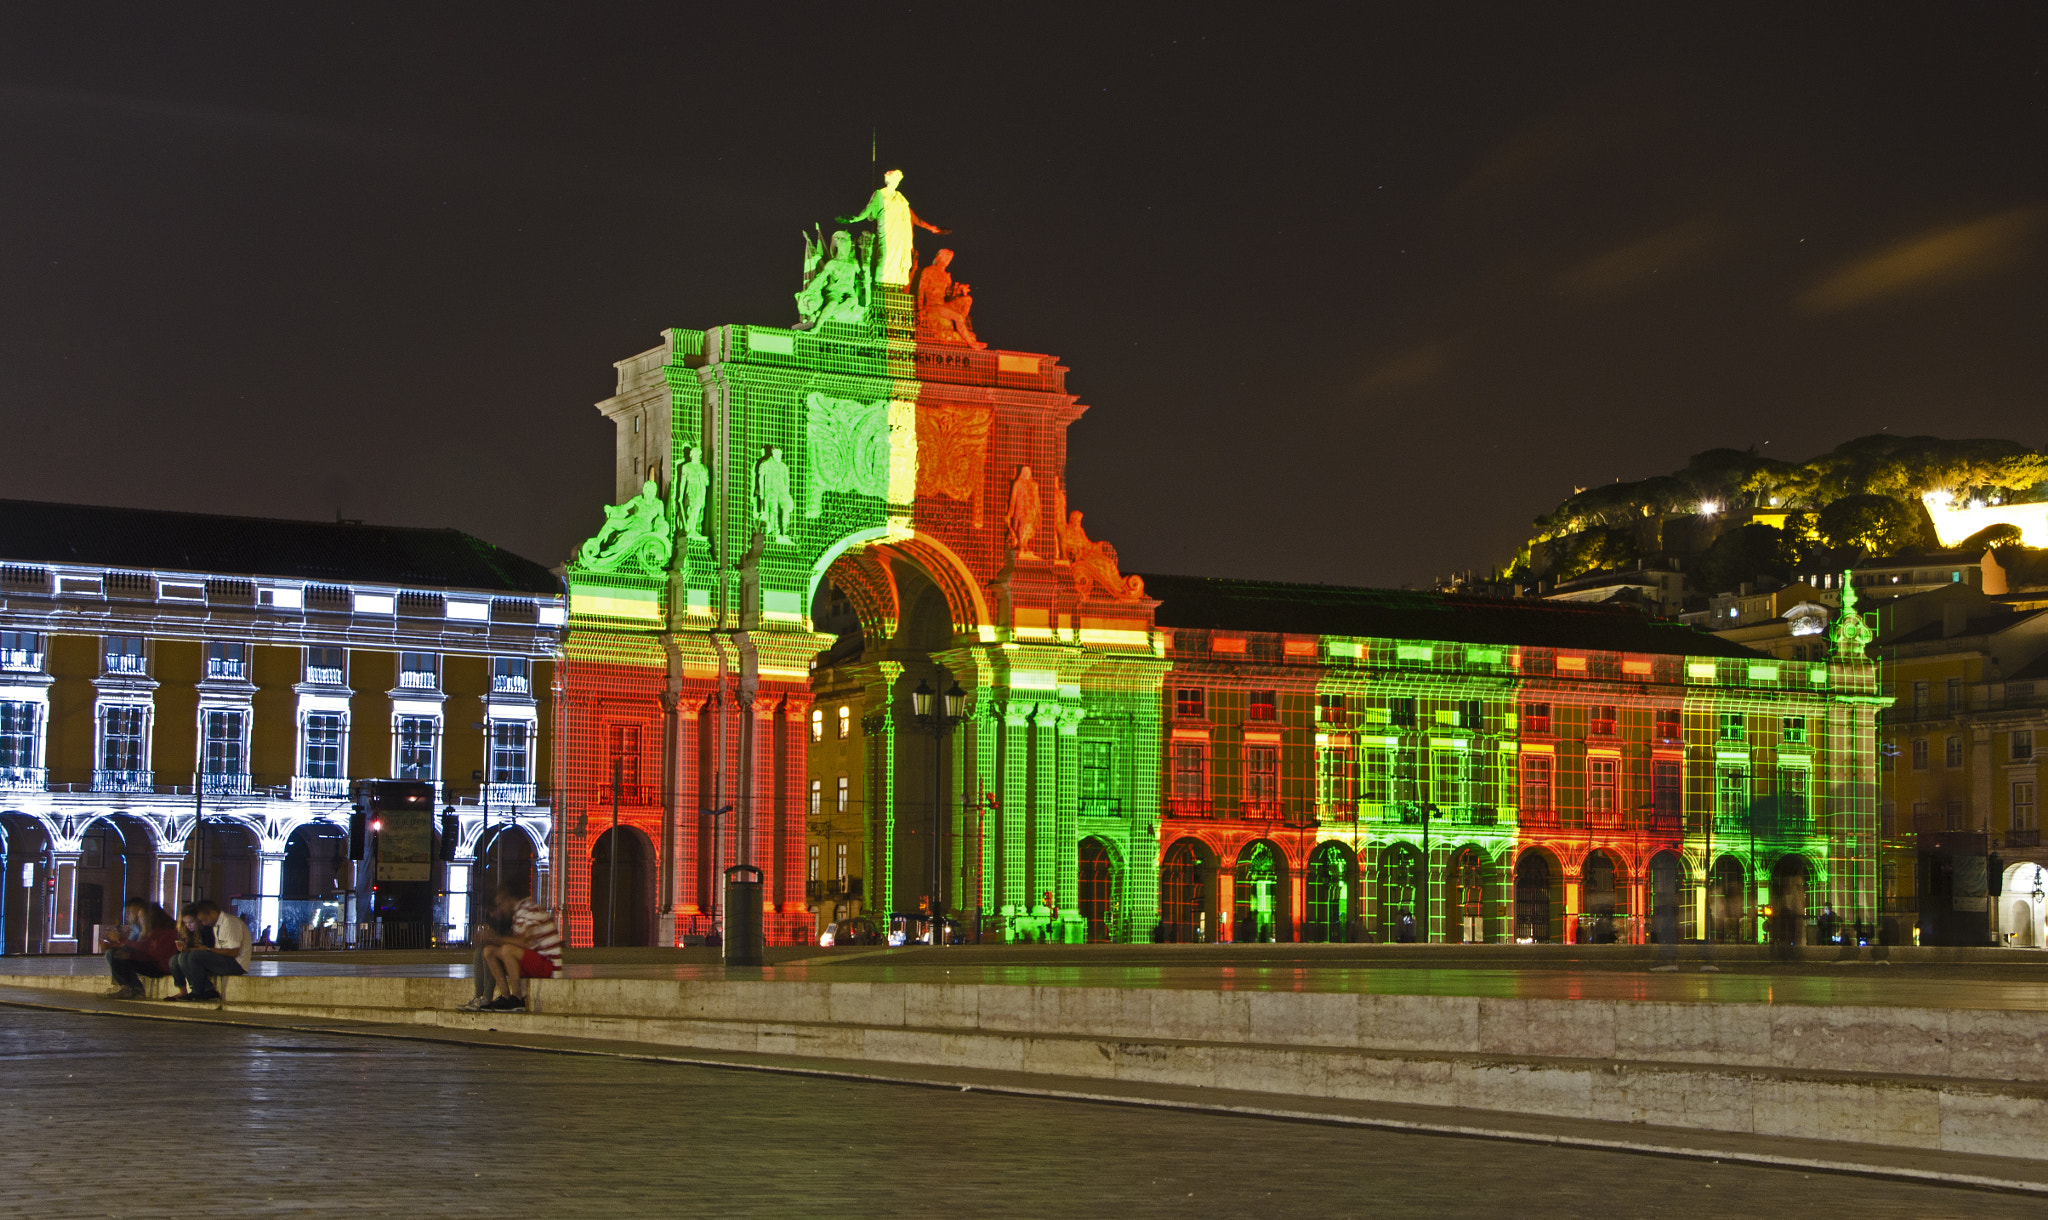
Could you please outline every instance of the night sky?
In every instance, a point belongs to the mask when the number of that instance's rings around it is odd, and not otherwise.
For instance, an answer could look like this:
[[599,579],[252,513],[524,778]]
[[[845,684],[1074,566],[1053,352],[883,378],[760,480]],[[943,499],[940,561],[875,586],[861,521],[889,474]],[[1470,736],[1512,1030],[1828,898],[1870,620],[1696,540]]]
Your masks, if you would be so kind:
[[612,362],[653,346],[662,327],[792,323],[804,228],[865,202],[871,130],[919,213],[947,227],[984,341],[1060,355],[1089,414],[1071,433],[1071,499],[1134,570],[1396,585],[1509,559],[1530,521],[1577,487],[1669,471],[1706,447],[1751,445],[1792,460],[1875,430],[2048,441],[2048,5],[1631,4],[887,6],[10,4],[0,40],[0,408],[8,497],[463,528],[553,565],[596,528],[611,487],[611,429],[590,406],[612,392]]

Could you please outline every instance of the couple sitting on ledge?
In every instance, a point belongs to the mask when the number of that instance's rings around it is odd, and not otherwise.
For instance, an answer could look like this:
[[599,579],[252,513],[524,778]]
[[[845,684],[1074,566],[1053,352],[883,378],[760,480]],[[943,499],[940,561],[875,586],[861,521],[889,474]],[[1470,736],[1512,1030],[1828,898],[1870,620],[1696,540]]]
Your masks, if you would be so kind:
[[552,977],[558,973],[562,963],[562,941],[554,914],[533,900],[528,886],[516,878],[498,886],[493,904],[484,914],[485,922],[476,928],[475,997],[461,1007],[469,1011],[522,1011],[526,1009],[527,979]]
[[124,924],[111,938],[105,956],[115,986],[105,994],[114,999],[143,999],[142,978],[173,977],[178,991],[165,999],[170,1002],[203,1002],[220,1000],[215,978],[245,974],[252,958],[253,940],[245,921],[206,898],[185,907],[181,920],[175,922],[161,906],[135,896],[124,905]]

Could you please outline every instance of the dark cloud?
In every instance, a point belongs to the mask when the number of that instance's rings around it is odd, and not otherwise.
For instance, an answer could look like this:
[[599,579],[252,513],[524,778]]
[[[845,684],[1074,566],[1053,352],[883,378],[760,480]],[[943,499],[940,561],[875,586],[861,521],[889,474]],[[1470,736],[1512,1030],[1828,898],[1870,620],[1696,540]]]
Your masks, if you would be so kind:
[[1833,271],[1798,298],[1806,310],[1825,313],[1848,309],[2014,268],[2030,256],[2047,211],[2037,207],[2011,209],[1965,223],[1924,232],[1852,260]]

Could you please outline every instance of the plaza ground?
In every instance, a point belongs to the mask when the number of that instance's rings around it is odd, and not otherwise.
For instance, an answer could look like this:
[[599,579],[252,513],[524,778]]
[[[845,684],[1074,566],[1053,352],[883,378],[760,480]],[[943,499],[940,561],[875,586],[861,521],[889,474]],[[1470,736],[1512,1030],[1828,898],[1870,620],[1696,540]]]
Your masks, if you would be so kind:
[[226,1217],[344,1213],[373,1216],[1001,1215],[1006,1216],[1364,1216],[1803,1215],[2020,1217],[2039,1215],[2039,1198],[1835,1174],[1246,1117],[417,1041],[0,1006],[0,1160],[0,1211],[32,1217],[128,1217],[191,1211]]

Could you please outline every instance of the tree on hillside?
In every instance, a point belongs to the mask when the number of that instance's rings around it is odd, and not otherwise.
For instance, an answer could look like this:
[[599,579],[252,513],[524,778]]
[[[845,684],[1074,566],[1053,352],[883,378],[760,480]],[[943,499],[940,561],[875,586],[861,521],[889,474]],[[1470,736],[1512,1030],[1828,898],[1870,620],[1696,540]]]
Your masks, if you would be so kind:
[[1693,569],[1696,590],[1709,594],[1731,592],[1743,584],[1769,575],[1783,581],[1789,580],[1797,557],[1794,541],[1786,531],[1770,526],[1754,524],[1723,532],[1702,554]]
[[1925,513],[1916,505],[1910,506],[1891,496],[1859,493],[1835,499],[1819,512],[1815,525],[1822,540],[1831,547],[1856,547],[1871,555],[1893,555],[1909,547],[1925,544],[1922,521]]

